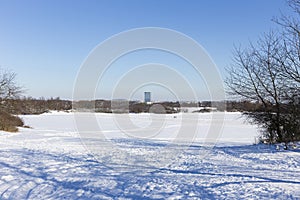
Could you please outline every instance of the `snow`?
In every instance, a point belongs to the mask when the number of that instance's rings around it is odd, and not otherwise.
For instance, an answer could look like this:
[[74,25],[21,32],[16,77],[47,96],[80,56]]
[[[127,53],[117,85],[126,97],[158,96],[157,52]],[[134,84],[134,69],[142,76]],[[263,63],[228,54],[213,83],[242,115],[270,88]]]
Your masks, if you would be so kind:
[[[254,145],[258,132],[257,127],[246,123],[240,113],[205,113],[197,114],[191,113],[166,115],[134,114],[121,114],[117,115],[100,113],[92,114],[96,119],[99,130],[85,135],[84,128],[95,126],[87,120],[84,127],[78,126],[78,117],[73,113],[55,112],[45,114],[21,116],[30,129],[20,127],[20,132],[16,133],[0,132],[0,199],[300,199],[300,150],[276,150],[276,146],[260,145]],[[191,136],[189,143],[182,143],[180,134],[182,130]],[[210,130],[215,130],[213,126],[221,126],[219,134],[211,134]],[[90,114],[78,113],[86,117]]]

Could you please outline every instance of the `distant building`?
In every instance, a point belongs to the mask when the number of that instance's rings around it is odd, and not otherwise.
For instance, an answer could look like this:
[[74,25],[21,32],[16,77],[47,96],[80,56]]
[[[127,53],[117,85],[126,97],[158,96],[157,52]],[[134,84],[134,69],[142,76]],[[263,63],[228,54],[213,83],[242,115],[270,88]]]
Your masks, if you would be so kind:
[[144,102],[147,103],[151,103],[151,92],[144,92]]

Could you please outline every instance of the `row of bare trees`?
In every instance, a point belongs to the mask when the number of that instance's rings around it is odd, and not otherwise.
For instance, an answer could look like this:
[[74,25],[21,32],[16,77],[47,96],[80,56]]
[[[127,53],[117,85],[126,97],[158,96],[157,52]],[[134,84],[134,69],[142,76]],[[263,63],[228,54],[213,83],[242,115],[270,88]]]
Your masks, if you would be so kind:
[[292,141],[300,140],[300,47],[300,0],[291,0],[287,2],[294,11],[294,16],[289,16],[283,15],[279,18],[275,18],[274,22],[281,26],[280,31],[271,31],[263,36],[255,43],[250,43],[248,48],[235,48],[234,55],[233,64],[228,70],[230,77],[227,78],[226,83],[229,89],[230,94],[238,98],[259,102],[262,106],[254,112],[247,112],[246,114],[253,123],[260,125],[263,132],[262,138],[271,143],[283,142],[286,144]]

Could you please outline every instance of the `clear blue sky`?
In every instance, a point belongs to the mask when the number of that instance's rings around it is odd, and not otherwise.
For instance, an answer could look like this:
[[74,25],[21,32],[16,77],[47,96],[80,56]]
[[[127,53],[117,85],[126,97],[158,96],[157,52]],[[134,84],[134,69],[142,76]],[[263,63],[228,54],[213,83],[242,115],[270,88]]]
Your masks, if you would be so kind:
[[[290,13],[285,0],[190,0],[186,1],[182,0],[83,0],[0,0],[0,66],[11,70],[17,73],[17,81],[26,88],[26,96],[41,97],[58,97],[71,99],[75,79],[81,64],[95,46],[109,37],[122,31],[134,28],[145,27],[160,27],[172,29],[183,33],[194,39],[205,48],[217,65],[223,77],[227,76],[224,68],[230,64],[234,44],[246,45],[249,40],[256,40],[260,34],[276,26],[271,20],[273,16],[278,16],[281,12]],[[103,91],[98,97],[109,98],[108,92]],[[157,99],[171,98],[162,94],[157,95]],[[192,71],[187,77],[193,79]],[[113,70],[111,76],[115,75]],[[201,93],[201,88],[197,92]],[[152,61],[148,58],[147,62]]]

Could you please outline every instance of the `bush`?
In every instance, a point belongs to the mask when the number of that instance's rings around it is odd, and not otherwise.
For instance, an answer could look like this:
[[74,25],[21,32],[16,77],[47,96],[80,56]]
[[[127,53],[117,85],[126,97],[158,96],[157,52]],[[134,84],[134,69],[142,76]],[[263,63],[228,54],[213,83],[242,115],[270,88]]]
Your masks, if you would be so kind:
[[11,132],[17,132],[18,130],[17,126],[23,126],[24,124],[22,120],[19,117],[15,116],[3,111],[0,111],[0,130]]
[[280,104],[280,110],[276,112],[271,109],[267,112],[262,112],[258,110],[257,112],[244,112],[244,113],[250,122],[257,125],[261,128],[262,133],[261,138],[265,143],[272,143],[270,144],[279,143],[285,143],[286,149],[290,142],[300,141],[300,105],[296,104],[295,105],[289,104],[284,104],[286,105]]

